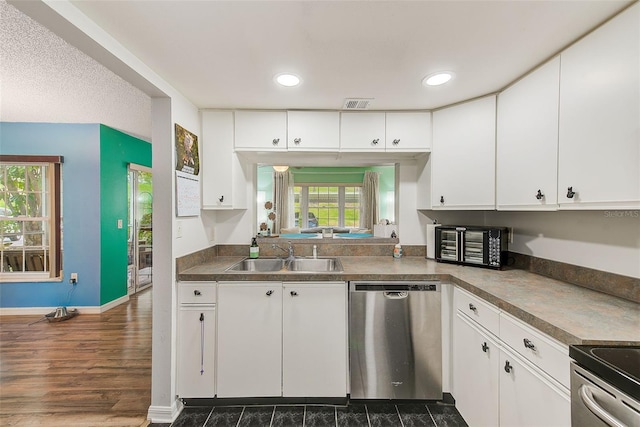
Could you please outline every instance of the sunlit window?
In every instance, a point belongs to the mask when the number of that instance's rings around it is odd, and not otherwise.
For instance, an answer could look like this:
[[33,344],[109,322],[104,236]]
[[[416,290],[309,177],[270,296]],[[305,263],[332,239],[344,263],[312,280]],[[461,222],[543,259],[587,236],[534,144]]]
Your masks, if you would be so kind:
[[10,156],[2,155],[0,159],[0,238],[2,242],[0,249],[1,264],[0,277],[4,280],[20,280],[41,279],[55,277],[60,273],[61,257],[60,186],[60,172],[61,158],[49,156]]
[[324,227],[360,227],[361,186],[347,185],[320,186],[316,185],[294,186],[294,206],[296,226],[303,228]]

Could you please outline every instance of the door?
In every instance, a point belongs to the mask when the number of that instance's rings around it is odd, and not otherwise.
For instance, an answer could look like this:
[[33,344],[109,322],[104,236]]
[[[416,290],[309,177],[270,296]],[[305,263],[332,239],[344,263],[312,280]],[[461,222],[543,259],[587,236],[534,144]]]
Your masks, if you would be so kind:
[[152,256],[153,252],[152,213],[153,191],[151,170],[141,166],[131,165],[128,180],[129,187],[128,198],[128,293],[133,294],[152,285]]

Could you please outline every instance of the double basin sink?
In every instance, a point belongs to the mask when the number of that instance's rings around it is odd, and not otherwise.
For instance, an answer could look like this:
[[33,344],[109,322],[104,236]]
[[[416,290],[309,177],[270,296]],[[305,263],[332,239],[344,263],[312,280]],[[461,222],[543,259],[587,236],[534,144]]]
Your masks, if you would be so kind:
[[251,272],[274,272],[279,271],[302,272],[342,272],[343,268],[339,259],[335,258],[295,258],[291,259],[273,258],[246,258],[226,269],[226,271]]

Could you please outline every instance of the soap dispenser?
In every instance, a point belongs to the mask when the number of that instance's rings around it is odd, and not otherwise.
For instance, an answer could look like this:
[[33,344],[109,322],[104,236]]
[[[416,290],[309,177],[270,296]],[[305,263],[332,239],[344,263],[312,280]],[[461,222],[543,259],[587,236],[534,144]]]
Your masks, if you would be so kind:
[[256,237],[253,237],[252,240],[250,248],[250,258],[258,258],[259,256],[259,248]]

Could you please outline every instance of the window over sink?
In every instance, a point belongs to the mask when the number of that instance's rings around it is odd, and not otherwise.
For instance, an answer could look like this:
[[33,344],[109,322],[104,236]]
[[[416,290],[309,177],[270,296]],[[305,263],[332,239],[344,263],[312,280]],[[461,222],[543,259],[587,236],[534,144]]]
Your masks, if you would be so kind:
[[[363,227],[362,219],[363,195],[363,179],[366,171],[379,172],[378,216],[391,222],[395,221],[396,190],[395,165],[381,165],[379,166],[349,167],[302,167],[290,166],[287,172],[289,176],[288,218],[282,221],[282,227],[303,237],[307,233],[311,238],[326,228],[332,228],[335,233],[356,233],[362,235],[373,234],[373,230]],[[270,165],[257,165],[257,226],[258,231],[274,230],[274,223],[278,208],[276,204],[274,190],[274,168]]]

